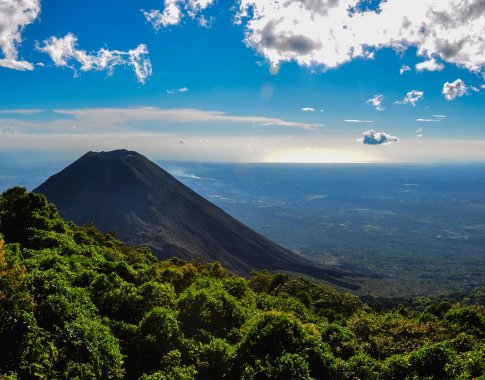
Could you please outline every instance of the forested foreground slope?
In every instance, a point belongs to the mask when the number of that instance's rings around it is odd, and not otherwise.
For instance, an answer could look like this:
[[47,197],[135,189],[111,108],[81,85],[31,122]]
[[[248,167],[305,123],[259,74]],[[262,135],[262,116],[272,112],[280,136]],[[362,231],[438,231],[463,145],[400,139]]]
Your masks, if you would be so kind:
[[485,311],[481,306],[425,302],[413,308],[399,307],[389,312],[375,312],[356,297],[304,279],[263,272],[254,273],[249,280],[232,275],[217,263],[204,264],[177,259],[158,261],[147,249],[134,249],[99,231],[93,226],[78,227],[61,219],[55,207],[42,196],[14,187],[0,196],[0,356],[0,378],[13,379],[122,379],[353,379],[404,379],[409,378],[468,379],[485,375]]

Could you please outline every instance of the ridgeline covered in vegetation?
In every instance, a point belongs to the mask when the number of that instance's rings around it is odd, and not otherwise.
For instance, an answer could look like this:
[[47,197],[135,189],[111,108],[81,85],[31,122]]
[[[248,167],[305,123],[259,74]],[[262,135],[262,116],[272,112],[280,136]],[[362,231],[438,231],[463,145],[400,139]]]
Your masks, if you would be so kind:
[[387,312],[376,312],[355,296],[311,281],[282,274],[254,273],[249,280],[232,275],[218,263],[204,264],[174,259],[159,262],[147,249],[130,248],[109,234],[102,234],[92,225],[80,227],[61,219],[55,207],[42,196],[14,187],[0,196],[0,378],[11,379],[225,379],[410,379],[414,378],[467,379],[485,375],[485,312],[482,306],[432,302],[426,299],[409,307],[401,306]]

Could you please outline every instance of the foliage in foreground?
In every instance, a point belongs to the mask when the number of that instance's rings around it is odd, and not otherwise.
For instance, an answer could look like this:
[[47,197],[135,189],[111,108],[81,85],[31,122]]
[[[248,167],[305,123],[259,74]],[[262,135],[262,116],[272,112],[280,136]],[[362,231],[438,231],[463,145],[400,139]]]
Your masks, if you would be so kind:
[[485,375],[485,313],[484,308],[443,302],[429,305],[423,310],[400,306],[388,313],[372,311],[356,297],[310,281],[281,274],[256,273],[248,280],[229,274],[219,263],[203,264],[179,260],[159,261],[146,249],[132,249],[108,235],[102,234],[93,226],[78,227],[61,219],[56,209],[43,196],[27,192],[21,188],[13,188],[0,196],[0,378],[13,379],[39,378],[118,379],[327,379],[468,379]]

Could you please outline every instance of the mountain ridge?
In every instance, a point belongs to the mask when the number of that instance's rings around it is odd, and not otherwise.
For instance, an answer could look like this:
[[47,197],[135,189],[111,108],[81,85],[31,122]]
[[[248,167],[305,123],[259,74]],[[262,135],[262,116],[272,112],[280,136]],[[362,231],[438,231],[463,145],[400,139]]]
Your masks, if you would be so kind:
[[158,258],[166,258],[176,256],[185,259],[199,258],[205,261],[218,261],[236,273],[246,275],[255,270],[285,271],[302,273],[346,288],[357,289],[358,285],[347,282],[354,274],[320,266],[272,242],[243,224],[184,185],[163,169],[139,153],[123,149],[107,152],[88,152],[32,191],[43,194],[56,205],[63,217],[78,224],[93,223],[103,232],[114,231],[116,236],[128,243],[137,246],[144,245],[149,247]]

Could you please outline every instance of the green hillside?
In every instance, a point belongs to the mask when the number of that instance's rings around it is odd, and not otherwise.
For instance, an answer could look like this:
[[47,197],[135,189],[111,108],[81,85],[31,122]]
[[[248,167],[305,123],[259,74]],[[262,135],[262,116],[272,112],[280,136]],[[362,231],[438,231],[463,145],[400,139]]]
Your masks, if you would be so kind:
[[217,263],[205,264],[177,259],[159,261],[146,249],[129,248],[109,234],[102,234],[92,225],[80,227],[61,219],[55,207],[42,196],[14,187],[0,196],[0,379],[311,379],[415,379],[468,379],[485,375],[485,312],[484,307],[418,299],[408,307],[400,306],[389,312],[376,312],[355,296],[305,279],[263,272],[253,273],[249,279],[234,276]]

